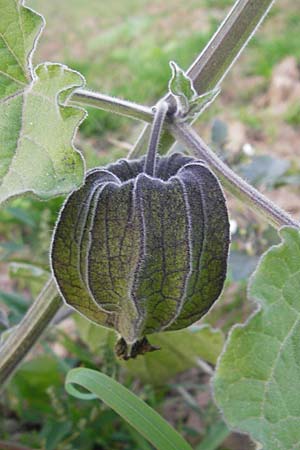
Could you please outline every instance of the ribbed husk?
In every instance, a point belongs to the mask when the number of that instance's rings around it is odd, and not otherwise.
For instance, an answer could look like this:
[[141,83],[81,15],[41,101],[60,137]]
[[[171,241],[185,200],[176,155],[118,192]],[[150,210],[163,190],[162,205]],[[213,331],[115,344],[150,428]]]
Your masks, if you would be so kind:
[[221,293],[226,274],[229,239],[229,223],[224,195],[217,179],[204,163],[178,153],[168,157],[157,158],[155,176],[151,177],[143,173],[144,159],[133,161],[121,160],[103,169],[95,169],[88,172],[84,185],[68,197],[61,211],[54,234],[51,255],[53,272],[59,289],[66,303],[97,324],[115,329],[122,337],[122,345],[133,346],[147,335],[158,331],[182,329],[196,322],[205,314]]

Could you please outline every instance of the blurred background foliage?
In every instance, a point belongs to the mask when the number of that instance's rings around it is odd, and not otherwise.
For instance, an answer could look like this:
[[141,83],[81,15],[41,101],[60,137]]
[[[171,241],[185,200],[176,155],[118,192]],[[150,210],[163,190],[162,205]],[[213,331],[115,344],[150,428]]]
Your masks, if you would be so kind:
[[[126,364],[116,361],[113,353],[114,335],[74,314],[66,319],[62,314],[27,358],[13,378],[0,400],[0,448],[60,450],[92,450],[109,449],[148,450],[152,447],[112,411],[97,401],[84,403],[66,395],[63,385],[65,375],[70,368],[82,365],[100,370],[116,378],[156,409],[182,433],[195,449],[202,450],[243,450],[255,448],[247,438],[228,431],[213,403],[209,380],[226,335],[233,324],[245,321],[255,306],[246,299],[246,284],[262,252],[277,240],[277,233],[232,198],[228,197],[231,219],[232,243],[226,287],[220,300],[202,322],[221,330],[213,333],[207,326],[176,333],[153,336],[152,341],[164,349]],[[45,16],[47,23],[35,56],[36,63],[46,60],[65,63],[85,76],[90,89],[151,105],[165,92],[170,74],[168,63],[171,58],[185,69],[204,46],[233,3],[228,0],[114,0],[109,3],[92,0],[50,1],[28,0],[27,4]],[[225,161],[246,179],[295,216],[300,217],[300,69],[300,9],[294,0],[283,0],[276,3],[271,13],[222,86],[222,93],[212,107],[204,113],[196,126],[199,132],[219,155]],[[27,197],[11,201],[0,213],[0,330],[5,338],[5,331],[19,322],[49,275],[48,255],[52,232],[63,197],[44,202]],[[84,153],[88,167],[101,166],[126,155],[142,129],[141,124],[94,109],[82,125],[77,138],[77,146]]]

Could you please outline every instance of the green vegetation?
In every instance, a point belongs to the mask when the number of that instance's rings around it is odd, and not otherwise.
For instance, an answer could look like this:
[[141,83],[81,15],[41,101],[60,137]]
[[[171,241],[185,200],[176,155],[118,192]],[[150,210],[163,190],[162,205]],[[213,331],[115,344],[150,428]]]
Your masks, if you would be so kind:
[[285,15],[282,14],[282,10],[278,3],[272,14],[273,18],[273,24],[269,24],[264,31],[255,36],[250,45],[252,52],[251,66],[248,72],[270,78],[274,65],[287,56],[294,55],[300,62],[300,49],[299,45],[300,23],[300,18],[299,9],[296,4],[290,3]]
[[[207,326],[179,332],[174,339],[168,334],[154,337],[153,344],[163,346],[163,350],[126,364],[118,362],[113,353],[116,338],[113,334],[93,325],[82,317],[74,314],[72,318],[49,330],[13,378],[0,402],[0,440],[14,441],[34,449],[59,450],[152,450],[151,445],[113,411],[98,401],[84,402],[67,395],[62,384],[70,369],[83,365],[111,376],[136,394],[167,419],[196,450],[237,450],[210,393],[209,376],[223,345],[223,332],[214,332]],[[203,47],[233,0],[168,0],[114,0],[109,4],[96,0],[64,2],[58,1],[27,0],[27,4],[44,14],[47,21],[47,28],[35,58],[36,62],[48,59],[65,63],[85,76],[88,88],[151,105],[165,92],[170,74],[168,62],[172,58],[185,69]],[[202,116],[198,126],[201,133],[209,140],[212,120],[219,114],[224,120],[225,135],[215,150],[238,172],[251,175],[259,187],[266,186],[277,196],[276,188],[290,181],[295,190],[299,184],[299,169],[295,163],[290,173],[280,158],[266,159],[262,174],[256,161],[268,151],[268,143],[253,139],[251,143],[260,156],[243,153],[243,146],[248,138],[266,129],[264,124],[271,120],[252,100],[266,93],[273,68],[285,56],[293,55],[300,61],[300,17],[293,0],[288,0],[283,7],[278,3],[273,15],[276,25],[266,23],[242,58],[247,70],[237,68],[238,77],[229,76],[215,105]],[[28,196],[10,202],[0,212],[0,276],[2,280],[0,294],[0,332],[18,323],[43,285],[49,273],[49,246],[54,225],[64,197],[41,202]],[[252,311],[253,304],[246,303],[246,283],[263,251],[277,240],[277,235],[230,200],[232,218],[237,221],[237,231],[232,236],[232,253],[225,291],[221,299],[205,319],[205,323],[218,327],[226,334],[234,323],[244,321]],[[125,155],[140,130],[133,121],[93,109],[81,127],[76,143],[86,158],[88,168],[105,165]],[[227,132],[232,117],[245,125],[245,133],[235,154],[230,153],[230,137]],[[295,103],[276,122],[276,132],[284,122],[295,130],[300,124],[300,106]],[[259,75],[263,78],[259,89],[247,86],[248,75]],[[250,448],[251,444],[245,437],[241,437],[241,449]],[[228,380],[219,380],[218,396]],[[271,183],[269,168],[278,167],[282,169],[271,173]],[[242,89],[236,81],[236,77],[243,80]],[[232,417],[232,423],[237,424],[240,418]],[[229,373],[224,359],[224,372]]]
[[286,113],[285,112],[284,120],[289,124],[296,127],[300,126],[300,102],[296,102],[291,105]]

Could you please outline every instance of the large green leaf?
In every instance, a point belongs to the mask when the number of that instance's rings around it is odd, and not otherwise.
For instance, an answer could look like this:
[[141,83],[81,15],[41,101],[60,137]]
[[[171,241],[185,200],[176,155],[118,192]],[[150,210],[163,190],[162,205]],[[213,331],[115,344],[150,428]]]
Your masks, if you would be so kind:
[[260,442],[264,450],[293,450],[300,449],[300,303],[299,299],[300,283],[300,232],[295,228],[283,227],[280,232],[282,243],[271,248],[263,257],[252,279],[249,290],[250,296],[258,302],[260,310],[253,315],[246,325],[233,327],[225,350],[219,362],[214,381],[215,398],[222,411],[227,422],[232,428],[249,433],[253,439]]
[[[88,400],[97,397],[103,401],[113,409],[159,450],[191,450],[191,448],[183,438],[154,410],[139,398],[119,383],[106,375],[91,369],[77,368],[68,372],[65,385],[68,392],[75,397]],[[78,391],[77,386],[85,388],[89,393]]]
[[42,198],[46,198],[68,192],[80,184],[84,174],[84,163],[80,154],[74,147],[72,142],[76,129],[85,116],[84,111],[78,108],[66,106],[65,102],[73,89],[84,85],[84,79],[80,74],[60,64],[44,63],[32,70],[32,54],[44,23],[42,17],[16,0],[0,0],[0,161],[0,203],[11,197],[27,192],[32,192]]

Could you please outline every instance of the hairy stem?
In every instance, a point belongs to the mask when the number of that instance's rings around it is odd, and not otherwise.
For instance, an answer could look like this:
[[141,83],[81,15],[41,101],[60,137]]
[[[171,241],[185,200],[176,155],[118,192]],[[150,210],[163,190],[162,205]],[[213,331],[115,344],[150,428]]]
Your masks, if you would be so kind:
[[117,113],[117,114],[144,121],[151,122],[153,118],[153,112],[152,108],[145,106],[140,105],[133,102],[128,101],[124,100],[98,93],[93,92],[88,90],[78,89],[73,94],[68,103],[83,106],[90,106],[110,112]]
[[[199,55],[193,62],[187,71],[187,75],[192,79],[195,89],[199,95],[204,93],[214,88],[219,85],[244,49],[253,35],[268,13],[275,0],[237,0],[213,36]],[[116,99],[103,95],[83,90],[77,90],[73,95],[70,100],[76,104],[92,106],[145,121],[150,122],[151,108],[140,107],[134,103]],[[130,154],[131,158],[137,158],[146,152],[146,147],[150,133],[150,126],[146,125],[143,130]],[[162,136],[162,142],[161,147],[167,152],[174,142],[174,139],[170,133],[165,130]],[[167,102],[171,103],[172,99],[170,94],[166,94],[164,98]]]
[[[195,88],[198,94],[203,94],[219,85],[239,56],[269,11],[275,0],[237,0],[227,16],[201,53],[191,65],[187,71],[187,75],[192,79]],[[132,152],[133,157],[139,157],[146,151],[147,139],[149,126],[146,126],[141,134],[137,143]],[[174,142],[174,138],[166,131],[162,137],[162,142],[161,147],[167,152]],[[164,98],[168,103],[172,101],[169,93]]]
[[187,73],[193,81],[194,86],[198,94],[202,94],[212,89],[216,86],[220,84],[264,19],[268,13],[275,0],[237,0],[227,16],[199,56],[192,64],[187,71]]
[[155,164],[156,156],[161,134],[168,109],[168,102],[162,101],[157,105],[154,118],[151,129],[151,133],[150,138],[148,149],[145,162],[144,171],[147,175],[154,176],[155,172]]
[[296,221],[285,211],[280,208],[256,189],[241,178],[219,159],[217,155],[207,146],[199,136],[189,125],[183,124],[177,124],[175,123],[170,126],[170,130],[176,139],[189,149],[192,154],[196,157],[202,159],[208,164],[218,177],[226,189],[242,202],[260,215],[276,228],[279,228],[285,225],[292,226],[299,228],[300,224]]
[[[273,0],[238,0],[225,20],[203,51],[191,66],[188,72],[192,79],[199,94],[208,91],[222,80],[272,5]],[[38,339],[63,303],[58,295],[54,281],[50,279],[19,325],[11,333],[0,348],[0,381],[2,386]],[[195,133],[182,126],[169,124],[170,130],[176,137],[187,145],[194,153],[207,161],[223,181],[224,185],[232,192],[236,189],[235,195],[246,200],[251,208],[255,204],[255,209],[262,213],[272,223],[276,226],[296,224],[289,216],[270,203],[263,197],[259,203],[256,196],[253,197],[253,189],[242,180],[239,181],[245,184],[244,188],[237,184],[229,168],[222,172],[221,161],[214,161],[215,155],[203,151],[203,157],[201,154],[202,142]],[[78,104],[94,106],[141,120],[152,122],[153,118],[152,109],[122,100],[122,101],[102,95],[78,89],[68,101]],[[137,157],[145,152],[145,144],[148,140],[149,132],[149,127],[147,126],[141,136],[131,157]],[[174,141],[167,133],[164,144],[166,148],[171,146]],[[171,101],[170,97],[166,95],[165,100]]]
[[[165,125],[169,132],[188,149],[197,158],[203,159],[217,175],[226,189],[250,208],[255,211],[269,223],[276,228],[286,225],[294,226],[298,228],[299,224],[286,212],[272,202],[256,189],[241,178],[219,159],[217,155],[208,147],[193,129],[189,125],[180,123],[173,122],[171,117],[166,116]],[[130,116],[139,119],[142,107],[135,103],[127,102],[127,108],[130,108]],[[105,105],[110,103],[109,97],[99,94],[94,97],[95,105],[97,102],[97,98],[101,99],[99,105],[100,108],[108,109]],[[154,112],[149,107],[149,114],[145,115],[143,120],[153,122]],[[113,100],[116,104],[119,100],[115,98]],[[130,156],[133,157],[134,153],[131,152]],[[122,99],[119,104],[122,104]]]
[[41,335],[48,324],[54,317],[56,313],[62,305],[62,300],[58,294],[56,286],[53,280],[49,280],[18,326],[13,329],[0,348],[0,387],[2,388],[5,383],[12,374],[20,362],[21,362],[33,345]]

